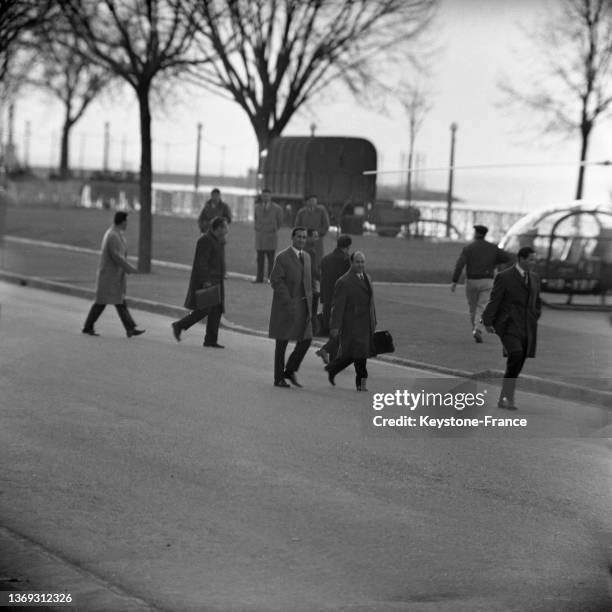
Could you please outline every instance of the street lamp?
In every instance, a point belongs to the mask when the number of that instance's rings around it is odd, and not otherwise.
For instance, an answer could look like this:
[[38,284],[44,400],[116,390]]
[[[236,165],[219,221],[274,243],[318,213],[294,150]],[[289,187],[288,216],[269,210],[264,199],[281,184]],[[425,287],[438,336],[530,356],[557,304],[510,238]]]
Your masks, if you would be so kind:
[[451,136],[450,160],[449,169],[449,177],[447,197],[447,207],[446,230],[446,237],[450,237],[450,233],[452,213],[453,185],[454,158],[455,142],[455,136],[458,126],[456,122],[450,124]]

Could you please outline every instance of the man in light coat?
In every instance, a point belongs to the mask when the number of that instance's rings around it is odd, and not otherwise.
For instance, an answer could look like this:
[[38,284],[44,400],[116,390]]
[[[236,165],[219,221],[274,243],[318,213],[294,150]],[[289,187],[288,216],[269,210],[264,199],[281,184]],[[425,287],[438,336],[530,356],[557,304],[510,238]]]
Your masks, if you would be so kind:
[[[275,260],[270,280],[273,291],[273,295],[269,326],[269,337],[275,339],[274,386],[288,388],[287,379],[296,387],[302,386],[297,380],[296,374],[312,340],[312,304],[313,284],[310,257],[304,250],[307,234],[306,228],[295,227],[292,232],[292,245],[278,254]],[[285,365],[285,353],[289,341],[296,341],[295,347]]]
[[271,271],[273,266],[275,254],[278,247],[278,232],[282,225],[283,213],[282,208],[277,204],[271,200],[271,193],[269,189],[263,189],[260,199],[255,205],[254,214],[255,245],[257,256],[257,273],[254,283],[264,283],[264,261],[267,257],[268,273],[266,278],[270,279]]
[[326,367],[329,382],[335,386],[335,376],[353,362],[356,375],[355,381],[357,391],[367,391],[367,358],[374,355],[374,334],[376,326],[376,318],[371,278],[365,271],[365,255],[360,251],[356,251],[350,256],[351,268],[336,283],[334,292],[330,326],[330,336],[339,338],[339,348],[337,357]]
[[488,332],[495,333],[500,337],[507,360],[506,369],[498,403],[500,409],[517,410],[514,400],[516,382],[526,359],[536,357],[537,323],[541,313],[540,284],[538,276],[533,272],[536,261],[535,250],[527,245],[518,251],[517,264],[497,274],[494,281],[490,299],[483,312],[482,321]]
[[126,292],[126,275],[138,271],[127,261],[127,243],[124,233],[127,226],[127,212],[115,212],[113,225],[105,232],[102,242],[100,260],[97,275],[95,301],[90,310],[82,330],[85,335],[96,336],[100,335],[94,329],[95,323],[104,310],[106,305],[111,304],[115,306],[126,331],[126,336],[131,337],[142,334],[145,330],[138,329],[128,310],[125,300]]

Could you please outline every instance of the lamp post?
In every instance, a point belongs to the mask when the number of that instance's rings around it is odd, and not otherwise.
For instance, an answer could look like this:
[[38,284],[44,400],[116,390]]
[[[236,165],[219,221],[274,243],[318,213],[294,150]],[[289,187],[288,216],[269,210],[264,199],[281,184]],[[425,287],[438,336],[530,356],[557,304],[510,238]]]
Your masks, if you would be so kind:
[[458,126],[456,122],[450,124],[451,136],[450,160],[449,169],[449,177],[447,197],[446,235],[446,237],[450,237],[450,233],[452,213],[453,185],[454,158],[455,142],[455,137]]

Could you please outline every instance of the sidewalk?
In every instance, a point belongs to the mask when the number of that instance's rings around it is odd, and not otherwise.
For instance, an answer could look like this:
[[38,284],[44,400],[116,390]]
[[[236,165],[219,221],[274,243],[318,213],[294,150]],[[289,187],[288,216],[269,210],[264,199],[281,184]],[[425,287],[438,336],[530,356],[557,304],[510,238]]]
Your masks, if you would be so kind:
[[[466,301],[461,287],[453,295],[446,286],[376,284],[374,278],[378,329],[388,329],[395,339],[396,353],[380,358],[455,376],[473,376],[484,378],[499,376],[505,364],[498,338],[487,334],[484,344],[475,344],[471,337]],[[527,361],[519,384],[522,389],[612,407],[612,327],[607,314],[600,312],[580,312],[545,309],[540,322],[537,357]],[[0,279],[21,282],[92,298],[98,257],[98,253],[54,248],[16,241],[7,236],[0,257]],[[182,307],[189,278],[189,267],[154,265],[151,275],[131,275],[128,279],[128,300],[133,306],[177,317],[185,311]],[[248,333],[267,335],[272,292],[269,286],[252,284],[247,276],[231,274],[226,283],[226,303],[225,324],[233,328],[239,327]],[[75,321],[75,329],[80,329],[83,321]],[[83,319],[89,304],[83,304]],[[169,324],[168,339],[173,342]]]

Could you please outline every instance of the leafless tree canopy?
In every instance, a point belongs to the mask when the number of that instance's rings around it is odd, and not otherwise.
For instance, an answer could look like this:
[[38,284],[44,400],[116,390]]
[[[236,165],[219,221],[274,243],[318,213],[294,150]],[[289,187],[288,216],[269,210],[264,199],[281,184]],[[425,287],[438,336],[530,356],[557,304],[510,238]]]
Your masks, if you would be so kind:
[[214,52],[213,61],[200,71],[198,76],[207,86],[229,95],[246,111],[257,135],[261,149],[265,147],[270,137],[280,135],[295,112],[306,102],[334,81],[343,81],[354,94],[362,94],[375,84],[377,77],[382,73],[381,62],[392,57],[397,61],[416,61],[418,55],[408,43],[415,41],[432,20],[437,0],[194,0],[194,13],[205,48],[209,46]]
[[[560,11],[547,16],[546,22],[537,30],[528,32],[532,45],[531,62],[533,69],[525,74],[523,83],[520,87],[506,81],[500,84],[507,101],[530,111],[540,120],[541,130],[545,133],[555,132],[570,135],[579,132],[581,139],[580,162],[586,161],[590,133],[598,119],[610,113],[612,102],[612,2],[608,0],[562,0],[560,4],[552,4]],[[580,167],[576,197],[582,197],[584,169]]]

